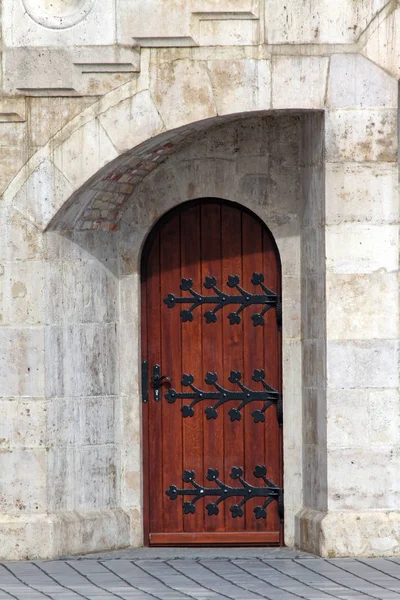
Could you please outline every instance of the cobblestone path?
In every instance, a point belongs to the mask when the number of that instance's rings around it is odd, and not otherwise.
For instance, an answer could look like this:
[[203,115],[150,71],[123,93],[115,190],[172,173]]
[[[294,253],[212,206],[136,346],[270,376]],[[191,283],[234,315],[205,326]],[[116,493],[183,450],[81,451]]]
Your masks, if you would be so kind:
[[162,600],[209,600],[257,600],[262,598],[273,600],[326,600],[334,598],[346,600],[365,599],[400,600],[400,559],[338,559],[324,560],[288,549],[137,549],[118,552],[48,561],[0,562],[0,600],[13,598],[20,600],[73,600],[77,599],[100,600],[122,599],[127,600],[157,599]]

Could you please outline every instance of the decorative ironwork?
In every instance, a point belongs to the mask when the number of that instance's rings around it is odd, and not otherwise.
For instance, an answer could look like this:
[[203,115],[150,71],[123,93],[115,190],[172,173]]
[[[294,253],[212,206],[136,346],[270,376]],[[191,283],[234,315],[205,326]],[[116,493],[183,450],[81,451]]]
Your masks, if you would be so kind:
[[153,374],[151,379],[152,387],[154,391],[154,400],[158,402],[161,398],[161,387],[164,381],[171,381],[171,378],[165,375],[161,375],[161,368],[159,364],[155,364],[153,367]]
[[204,317],[207,323],[215,323],[217,320],[217,312],[227,305],[233,304],[239,305],[237,311],[228,313],[228,318],[231,325],[238,324],[242,321],[240,314],[243,310],[252,305],[263,305],[261,312],[253,314],[251,318],[254,326],[259,326],[264,325],[264,315],[270,308],[277,305],[279,299],[276,293],[268,289],[264,284],[264,275],[261,273],[254,273],[251,282],[253,285],[260,286],[264,293],[257,294],[253,294],[243,289],[240,285],[240,279],[238,275],[228,275],[227,286],[232,289],[237,289],[239,293],[233,295],[225,293],[217,287],[217,279],[213,276],[206,276],[203,285],[206,289],[211,289],[215,292],[216,296],[204,295],[200,294],[193,289],[193,280],[189,278],[185,278],[181,279],[180,290],[189,292],[190,296],[182,297],[178,297],[171,293],[164,299],[164,303],[170,308],[174,308],[178,304],[190,304],[189,308],[181,310],[181,318],[182,322],[192,321],[194,318],[194,313],[195,309],[202,305],[209,304],[215,304],[214,308],[205,312]]
[[[172,388],[164,395],[166,399],[171,405],[178,399],[193,400],[190,404],[182,406],[181,411],[184,418],[193,417],[195,412],[194,409],[195,405],[206,400],[216,400],[217,402],[212,406],[207,407],[204,411],[206,415],[207,419],[217,419],[218,415],[217,409],[227,402],[234,401],[239,401],[240,403],[238,407],[230,409],[228,413],[231,421],[240,421],[242,417],[241,410],[248,404],[255,401],[263,401],[264,405],[261,409],[255,410],[252,414],[255,423],[260,422],[265,422],[265,411],[275,402],[277,406],[277,414],[282,416],[281,405],[281,396],[279,392],[271,387],[265,380],[265,371],[261,369],[255,369],[252,377],[253,381],[262,383],[264,390],[258,391],[252,390],[243,384],[241,382],[242,375],[240,371],[231,371],[228,380],[239,387],[241,391],[235,391],[227,389],[218,384],[218,374],[214,372],[207,372],[205,379],[206,384],[214,386],[217,391],[214,392],[201,390],[194,385],[194,376],[191,374],[183,374],[181,381],[182,386],[191,388],[192,392],[178,392]],[[279,426],[282,424],[278,417]]]
[[266,518],[268,505],[277,500],[280,519],[283,521],[283,490],[266,477],[267,469],[265,465],[256,465],[253,474],[256,478],[263,479],[266,487],[256,487],[246,482],[243,478],[243,468],[234,466],[231,470],[230,479],[240,482],[241,487],[233,487],[222,482],[219,478],[219,473],[217,469],[209,468],[206,477],[208,481],[214,481],[218,487],[207,488],[200,485],[195,481],[195,471],[185,470],[181,479],[186,483],[192,483],[192,488],[179,489],[176,485],[172,485],[165,491],[171,500],[175,500],[180,496],[188,496],[193,498],[183,503],[184,514],[194,514],[196,510],[196,502],[202,498],[209,497],[217,497],[217,501],[208,503],[205,507],[209,516],[218,515],[219,511],[218,505],[231,497],[242,498],[238,504],[231,505],[229,509],[233,518],[242,517],[244,513],[243,507],[246,502],[252,498],[265,498],[263,503],[253,509],[256,519]]

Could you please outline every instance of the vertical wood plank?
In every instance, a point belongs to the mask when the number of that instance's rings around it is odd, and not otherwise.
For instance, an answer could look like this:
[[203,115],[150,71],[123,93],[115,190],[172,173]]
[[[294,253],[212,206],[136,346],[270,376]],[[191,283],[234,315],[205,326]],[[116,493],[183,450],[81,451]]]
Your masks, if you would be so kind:
[[[192,278],[194,289],[200,290],[202,285],[201,260],[200,217],[200,207],[196,206],[181,213],[181,278]],[[196,481],[204,482],[203,461],[203,412],[204,408],[201,404],[196,406],[194,416],[185,418],[181,416],[183,427],[183,469],[192,470],[196,473]],[[182,373],[193,374],[196,386],[201,387],[204,379],[202,368],[202,349],[201,338],[202,322],[201,311],[197,310],[193,321],[182,323]],[[202,532],[204,528],[204,510],[203,501],[197,504],[195,514],[184,515],[184,532]],[[185,483],[184,488],[192,488],[191,483]],[[190,401],[183,401],[184,404],[190,404]]]
[[182,481],[183,466],[182,447],[182,419],[181,412],[182,400],[178,400],[173,404],[169,404],[164,397],[171,384],[178,392],[182,389],[180,383],[182,372],[181,347],[181,321],[179,308],[170,309],[162,300],[172,293],[179,296],[181,279],[180,252],[180,224],[179,213],[164,224],[160,234],[161,304],[161,375],[166,375],[172,378],[172,382],[163,384],[160,402],[162,409],[162,432],[163,462],[161,466],[163,477],[162,501],[163,505],[163,522],[164,530],[170,532],[183,532],[183,521],[182,506],[180,502],[170,500],[165,492],[171,485],[181,486]]
[[[243,238],[243,287],[252,294],[260,294],[260,287],[255,285],[251,282],[254,273],[262,273],[264,268],[264,262],[262,241],[263,237],[261,224],[250,214],[243,212],[242,218]],[[263,387],[260,382],[253,382],[252,377],[255,369],[263,369],[265,365],[264,350],[264,342],[266,338],[266,332],[263,326],[254,326],[251,318],[253,314],[262,310],[261,306],[254,305],[246,309],[243,314],[244,328],[243,343],[245,350],[244,357],[244,374],[246,385],[252,389],[262,391]],[[264,402],[253,402],[245,408],[245,470],[246,480],[254,486],[263,486],[262,480],[255,478],[253,474],[256,464],[265,465],[265,423],[255,423],[252,414],[255,410],[263,409]],[[253,511],[256,506],[260,505],[260,498],[248,502],[246,506],[246,527],[248,531],[261,531],[266,529],[266,524],[264,519],[257,520]]]
[[[281,393],[281,362],[280,337],[276,320],[276,309],[274,308],[265,314],[265,337],[264,358],[267,382]],[[275,483],[282,485],[281,471],[282,441],[282,430],[278,427],[275,404],[269,408],[266,415],[265,432],[265,457],[268,468],[267,476]],[[265,227],[263,233],[263,248],[265,284],[268,288],[280,294],[280,274],[275,245],[271,235]],[[274,502],[268,507],[267,524],[268,529],[276,531],[280,529],[279,517],[276,503]]]
[[[214,291],[203,288],[205,277],[216,277],[218,288],[233,294],[238,292],[226,284],[229,275],[239,275],[242,287],[252,293],[260,293],[260,287],[250,283],[254,272],[264,273],[266,287],[280,294],[281,277],[278,256],[272,236],[259,220],[238,207],[216,201],[183,207],[161,223],[148,255],[143,275],[142,296],[143,317],[142,354],[149,362],[149,377],[155,363],[161,364],[162,373],[172,377],[172,386],[178,391],[188,390],[180,385],[183,372],[193,374],[197,386],[213,392],[215,388],[203,382],[207,371],[218,372],[218,382],[228,389],[239,389],[227,379],[231,371],[242,371],[242,382],[253,389],[263,390],[262,384],[251,380],[255,368],[265,369],[267,382],[281,392],[281,335],[277,329],[275,308],[266,313],[264,326],[254,327],[251,315],[262,310],[259,306],[249,307],[242,312],[240,324],[231,325],[227,315],[238,307],[230,305],[218,312],[216,323],[206,323],[204,313],[214,307],[207,305],[195,310],[194,319],[183,323],[180,318],[181,305],[170,309],[162,302],[169,293],[184,295],[180,289],[181,277],[192,278],[195,290],[212,296]],[[184,469],[194,470],[199,483],[214,486],[204,478],[209,467],[219,469],[221,479],[231,485],[229,474],[233,466],[243,466],[245,479],[256,487],[264,484],[252,475],[256,464],[267,464],[268,477],[279,485],[283,484],[282,430],[278,426],[274,405],[267,410],[265,423],[254,423],[252,413],[263,406],[263,402],[250,404],[243,408],[241,421],[231,421],[229,411],[238,406],[232,401],[218,408],[219,418],[207,420],[204,411],[207,406],[204,402],[197,404],[194,417],[183,418],[181,409],[184,399],[169,405],[164,397],[170,384],[163,384],[160,403],[154,401],[153,389],[149,388],[149,404],[143,406],[143,415],[145,522],[145,540],[149,533],[171,534],[171,540],[180,533],[216,536],[215,544],[224,533],[244,536],[244,545],[250,540],[246,535],[281,531],[276,503],[269,507],[267,520],[256,520],[252,509],[263,500],[255,499],[246,503],[244,518],[233,518],[228,508],[241,500],[233,498],[219,505],[219,515],[208,516],[205,506],[210,500],[198,501],[195,514],[183,515],[182,500],[171,501],[164,492],[172,484],[182,487],[192,487],[181,480]]]
[[[237,207],[223,205],[221,209],[222,251],[222,278],[219,288],[230,294],[238,294],[237,290],[229,288],[227,282],[230,275],[237,275],[242,282],[242,213]],[[227,305],[219,314],[218,318],[222,320],[223,330],[223,370],[221,382],[224,387],[236,391],[240,389],[238,385],[230,383],[228,379],[231,371],[239,371],[243,374],[244,369],[243,326],[243,312],[240,324],[231,324],[228,317],[229,313],[235,312],[238,307],[233,305]],[[220,417],[224,422],[224,481],[231,486],[233,482],[229,476],[233,466],[244,467],[245,433],[244,420],[243,416],[246,411],[242,411],[242,420],[231,421],[229,410],[238,408],[239,403],[229,402],[219,409]],[[225,531],[240,531],[244,529],[246,519],[238,517],[234,518],[227,505],[225,512]],[[240,502],[241,498],[233,498],[229,501],[230,505]]]
[[[147,382],[143,382],[143,372],[141,369],[141,398],[142,432],[143,480],[143,491],[142,504],[143,508],[144,544],[149,546],[149,516],[150,512],[149,507],[149,458],[149,407],[148,403],[143,403],[143,385],[149,385],[149,379],[147,376]],[[148,325],[147,314],[147,256],[146,260],[142,266],[141,277],[141,286],[140,290],[141,300],[141,361],[148,360],[148,333],[147,329]]]
[[[149,394],[148,413],[149,417],[148,444],[149,449],[148,462],[148,481],[149,522],[150,532],[163,532],[163,497],[164,493],[163,484],[163,459],[162,436],[162,404],[154,402],[151,386],[149,386]],[[161,276],[160,269],[160,236],[157,235],[150,252],[147,263],[146,287],[147,331],[149,379],[151,379],[153,365],[159,362],[161,355],[160,332],[161,311],[160,280]]]
[[[221,260],[221,206],[217,204],[204,204],[201,208],[202,282],[207,277],[215,277],[220,283],[222,275]],[[209,307],[202,307],[202,354],[203,380],[208,371],[217,373],[220,378],[223,372],[222,322],[220,317],[216,323],[207,324],[203,315]],[[207,420],[204,414],[203,418],[204,428],[204,474],[210,468],[219,469],[220,476],[224,474],[224,423],[222,418]],[[211,515],[205,514],[205,531],[224,531],[225,525],[224,517],[226,508],[223,501],[219,506],[219,515]],[[205,389],[215,391],[214,387],[205,385]]]

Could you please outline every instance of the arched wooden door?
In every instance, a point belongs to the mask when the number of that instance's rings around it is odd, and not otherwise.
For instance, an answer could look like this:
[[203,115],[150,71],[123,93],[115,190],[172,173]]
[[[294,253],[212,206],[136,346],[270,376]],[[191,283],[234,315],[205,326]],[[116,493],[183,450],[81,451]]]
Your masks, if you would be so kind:
[[271,234],[258,218],[239,205],[210,199],[185,204],[167,214],[155,228],[147,243],[142,264],[142,362],[145,543],[152,545],[209,545],[282,544],[283,499],[280,301],[281,279],[278,253]]

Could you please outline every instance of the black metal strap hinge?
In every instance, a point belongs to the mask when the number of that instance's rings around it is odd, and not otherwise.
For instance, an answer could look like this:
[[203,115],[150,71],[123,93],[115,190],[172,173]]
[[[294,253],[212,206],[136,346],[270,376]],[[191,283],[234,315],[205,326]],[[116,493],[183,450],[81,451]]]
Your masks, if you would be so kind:
[[176,500],[179,496],[190,497],[191,501],[184,501],[183,506],[184,514],[194,514],[196,510],[196,502],[207,497],[215,499],[214,503],[210,501],[205,507],[209,516],[219,514],[219,504],[231,498],[240,499],[239,503],[231,505],[229,509],[233,518],[244,517],[244,506],[251,498],[262,498],[261,504],[252,509],[256,519],[267,518],[267,508],[272,502],[276,501],[278,505],[278,513],[282,523],[284,515],[283,494],[283,489],[276,485],[266,477],[267,469],[265,465],[256,465],[253,474],[256,478],[262,479],[265,485],[260,487],[249,484],[243,477],[243,468],[235,466],[231,468],[230,478],[238,482],[234,487],[220,480],[218,469],[209,468],[206,475],[207,480],[215,483],[217,487],[206,487],[198,483],[195,479],[195,471],[186,470],[182,477],[183,482],[193,485],[191,487],[179,488],[172,484],[165,492],[171,500]]

